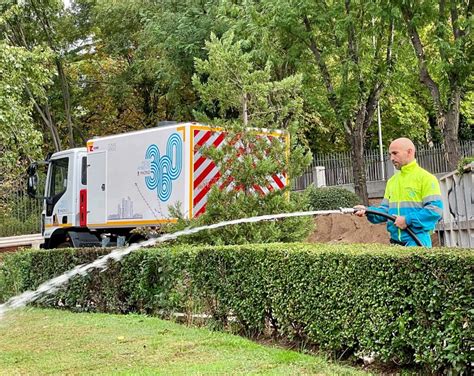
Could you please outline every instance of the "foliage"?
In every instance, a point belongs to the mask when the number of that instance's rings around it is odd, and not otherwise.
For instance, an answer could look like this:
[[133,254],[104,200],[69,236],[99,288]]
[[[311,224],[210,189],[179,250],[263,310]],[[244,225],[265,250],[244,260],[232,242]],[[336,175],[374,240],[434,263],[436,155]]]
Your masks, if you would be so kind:
[[[278,192],[266,196],[256,195],[246,195],[241,191],[232,196],[232,205],[229,205],[229,193],[214,188],[210,194],[206,212],[196,220],[191,221],[184,219],[179,209],[173,212],[173,217],[179,218],[177,224],[167,225],[163,229],[168,232],[180,231],[191,227],[202,226],[222,221],[267,214],[289,213],[308,209],[308,202],[307,197],[291,192],[290,199]],[[219,229],[207,230],[191,235],[180,237],[176,242],[182,244],[206,244],[213,245],[261,243],[302,241],[307,238],[314,228],[314,223],[310,217],[296,217],[270,221],[264,221],[256,223],[247,223],[234,226],[227,226]]]
[[[41,210],[38,206],[32,207],[36,210],[31,211],[25,217],[24,215],[20,216],[16,215],[19,209],[15,207],[16,211],[12,213],[11,207],[6,208],[1,205],[3,210],[0,216],[0,237],[4,237],[22,235],[32,233],[38,233],[40,230],[40,226]],[[27,199],[31,201],[28,197]]]
[[[301,346],[318,345],[321,349],[332,351],[335,356],[374,354],[379,361],[418,366],[420,372],[458,374],[469,367],[469,341],[473,335],[472,322],[474,259],[470,250],[447,249],[429,250],[425,249],[409,250],[405,248],[374,245],[326,245],[274,244],[215,247],[191,247],[143,249],[131,254],[120,263],[110,263],[107,270],[75,278],[68,286],[42,301],[41,305],[54,306],[60,305],[77,311],[138,312],[168,316],[172,312],[210,314],[222,327],[257,335],[267,330],[283,339],[301,342]],[[62,250],[21,252],[4,257],[0,270],[0,302],[24,290],[34,289],[42,282],[78,264],[90,262],[106,250],[70,250]]]
[[38,231],[39,212],[36,205],[31,205],[21,191],[23,185],[18,182],[26,179],[24,172],[30,161],[41,158],[42,150],[41,146],[43,141],[41,132],[36,129],[33,114],[34,105],[26,91],[34,93],[38,100],[45,97],[44,87],[51,83],[51,54],[47,49],[35,48],[30,50],[20,47],[13,47],[0,40],[0,236],[7,236]]
[[[206,203],[206,211],[199,219],[199,224],[210,224],[225,220],[301,209],[306,204],[295,201],[288,202],[287,188],[275,186],[274,177],[285,182],[289,175],[298,175],[311,159],[297,143],[296,131],[302,110],[300,93],[301,77],[293,76],[277,81],[271,79],[271,66],[268,62],[260,69],[249,52],[245,52],[242,43],[235,42],[233,33],[227,33],[220,39],[213,35],[206,45],[208,60],[196,59],[196,74],[193,78],[193,82],[205,106],[202,112],[196,112],[196,117],[203,122],[217,126],[225,133],[225,141],[218,147],[202,147],[196,151],[198,156],[209,158],[219,168],[218,179]],[[311,221],[305,218],[287,220],[283,223],[266,223],[250,224],[238,229],[222,229],[208,236],[198,235],[199,241],[214,244],[223,244],[260,241],[265,242],[299,240],[306,236],[311,226]],[[285,228],[291,224],[291,231]]]
[[28,91],[28,95],[32,101],[38,102],[35,106],[36,121],[45,139],[49,138],[55,151],[61,150],[61,139],[67,139],[70,148],[75,146],[73,124],[71,114],[71,98],[67,76],[67,51],[73,49],[72,39],[85,39],[84,35],[77,35],[76,29],[71,26],[71,21],[64,10],[64,2],[57,0],[31,0],[19,1],[5,0],[0,3],[0,9],[5,17],[0,27],[2,34],[11,46],[20,47],[29,51],[47,48],[51,53],[51,64],[56,74],[52,77],[53,85],[45,85],[41,82],[35,82],[36,85],[44,85],[43,91],[48,95],[39,95],[34,91]]
[[[274,125],[290,132],[292,156],[299,144],[317,153],[349,149],[361,156],[364,148],[375,148],[377,144],[377,128],[373,113],[378,98],[381,106],[384,146],[398,136],[409,136],[419,143],[442,141],[449,129],[449,138],[471,139],[473,122],[472,27],[471,7],[466,0],[452,2],[449,6],[433,0],[411,1],[406,0],[370,2],[342,1],[323,2],[286,0],[245,1],[189,0],[178,2],[171,0],[146,1],[142,0],[75,0],[67,10],[60,0],[1,0],[0,4],[1,70],[0,95],[0,162],[0,174],[13,182],[24,167],[24,156],[36,158],[42,145],[43,154],[75,143],[82,145],[86,139],[154,126],[160,120],[192,121],[196,118],[218,125],[220,117],[232,128],[232,122],[244,121],[243,102],[248,104],[248,121],[251,127]],[[410,26],[415,28],[423,48],[426,71],[420,76],[420,63],[413,51]],[[423,89],[419,79],[429,82],[427,72],[433,81],[432,92]],[[25,85],[9,82],[25,76],[32,95],[27,94]],[[229,85],[232,73],[238,73],[238,90]],[[356,184],[364,185],[361,167],[354,175]],[[242,66],[220,64],[234,57]],[[23,66],[10,74],[12,62]],[[269,108],[270,103],[279,110],[278,115]],[[296,170],[288,173],[291,178],[299,175]],[[291,163],[301,169],[306,163]],[[362,128],[355,124],[365,117]],[[31,64],[24,65],[27,54]],[[438,90],[439,100],[432,99]],[[31,98],[39,105],[32,107]],[[355,167],[360,161],[353,157]],[[391,45],[391,60],[387,52]],[[211,68],[213,78],[206,73]]]
[[[211,30],[218,32],[224,27],[216,15],[216,6],[214,1],[205,2],[193,0],[182,2],[163,0],[154,2],[132,0],[120,1],[99,1],[92,11],[92,19],[97,28],[97,36],[103,43],[99,44],[99,54],[95,54],[101,62],[100,56],[114,60],[116,64],[120,64],[120,70],[110,73],[110,78],[105,85],[106,92],[112,97],[114,105],[111,110],[120,113],[129,111],[136,114],[134,127],[154,126],[159,120],[192,121],[192,110],[196,105],[196,98],[191,82],[194,71],[193,58],[204,57],[204,42],[209,37]],[[127,127],[127,119],[118,118],[114,121],[121,127]],[[92,92],[84,93],[93,95],[94,85],[91,85]],[[95,108],[91,107],[87,109],[93,114]],[[97,89],[105,90],[102,85]]]
[[465,170],[464,168],[471,163],[474,162],[474,156],[469,156],[471,157],[466,157],[460,160],[458,164],[457,172],[461,175],[464,174]]
[[403,17],[408,40],[412,43],[414,52],[418,62],[418,72],[420,81],[430,94],[438,129],[443,133],[443,141],[445,146],[448,165],[451,169],[455,169],[460,155],[459,144],[459,118],[461,107],[461,98],[468,89],[473,67],[471,30],[472,26],[472,5],[467,1],[454,1],[447,4],[443,1],[426,0],[418,1],[397,0],[393,2],[398,8]]
[[259,7],[259,14],[269,22],[264,26],[271,30],[275,29],[280,36],[285,39],[293,51],[298,50],[303,61],[302,70],[308,83],[307,92],[312,101],[313,108],[318,110],[319,118],[324,118],[327,122],[336,124],[343,132],[346,145],[350,145],[355,191],[364,203],[368,201],[363,153],[364,153],[366,134],[373,121],[376,106],[385,88],[392,73],[394,64],[392,56],[393,42],[395,37],[393,25],[394,21],[393,6],[385,2],[373,2],[366,4],[348,1],[336,1],[331,3],[306,1],[298,2],[283,0],[263,2],[263,6]]
[[49,84],[51,75],[50,68],[50,54],[47,50],[38,48],[31,50],[19,47],[13,47],[4,42],[0,42],[0,139],[0,170],[3,180],[7,176],[13,179],[17,178],[24,162],[38,157],[41,151],[40,147],[42,141],[41,134],[35,128],[32,116],[33,104],[25,93],[27,89],[39,96],[45,97],[43,86]]
[[338,187],[329,187],[317,188],[313,186],[307,189],[307,193],[311,210],[333,210],[341,208],[351,208],[360,203],[360,198],[352,192],[344,188]]

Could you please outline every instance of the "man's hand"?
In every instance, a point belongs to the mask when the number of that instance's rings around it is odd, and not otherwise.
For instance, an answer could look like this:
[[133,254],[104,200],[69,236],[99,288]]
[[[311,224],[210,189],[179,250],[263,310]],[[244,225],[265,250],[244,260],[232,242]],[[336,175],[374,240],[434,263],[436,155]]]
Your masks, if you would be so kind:
[[357,205],[353,207],[356,211],[354,213],[356,216],[361,217],[365,216],[366,212],[366,207],[362,205]]
[[398,228],[402,229],[403,230],[407,228],[407,226],[406,221],[404,216],[397,216],[395,222],[394,220],[394,225]]

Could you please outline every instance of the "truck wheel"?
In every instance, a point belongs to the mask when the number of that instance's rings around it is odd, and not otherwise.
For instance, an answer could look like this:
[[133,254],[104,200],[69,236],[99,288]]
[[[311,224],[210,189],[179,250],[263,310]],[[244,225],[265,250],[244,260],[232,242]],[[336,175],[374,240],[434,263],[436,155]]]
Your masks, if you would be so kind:
[[73,246],[71,242],[69,241],[65,241],[61,243],[56,246],[55,248],[72,248]]

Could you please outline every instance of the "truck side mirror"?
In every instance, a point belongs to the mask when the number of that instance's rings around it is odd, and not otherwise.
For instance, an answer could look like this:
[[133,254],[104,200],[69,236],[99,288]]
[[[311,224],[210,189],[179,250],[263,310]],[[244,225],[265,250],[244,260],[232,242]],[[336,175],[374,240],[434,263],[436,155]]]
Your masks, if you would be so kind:
[[35,198],[37,198],[36,197],[38,182],[37,165],[38,164],[34,163],[28,167],[27,172],[28,176],[27,189],[27,193],[30,197]]

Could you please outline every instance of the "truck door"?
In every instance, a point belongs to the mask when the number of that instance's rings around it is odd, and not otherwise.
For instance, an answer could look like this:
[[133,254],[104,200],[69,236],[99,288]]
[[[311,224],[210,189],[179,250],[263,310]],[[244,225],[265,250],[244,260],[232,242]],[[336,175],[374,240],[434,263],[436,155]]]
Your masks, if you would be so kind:
[[87,160],[88,164],[87,169],[87,202],[88,209],[87,220],[88,226],[101,225],[106,223],[106,194],[107,190],[106,167],[106,151],[98,152],[88,153]]
[[69,184],[69,157],[63,157],[51,161],[48,180],[47,198],[45,201],[46,216],[50,225],[70,225],[72,220],[71,215],[72,215],[71,208],[72,202],[71,198],[72,184]]

